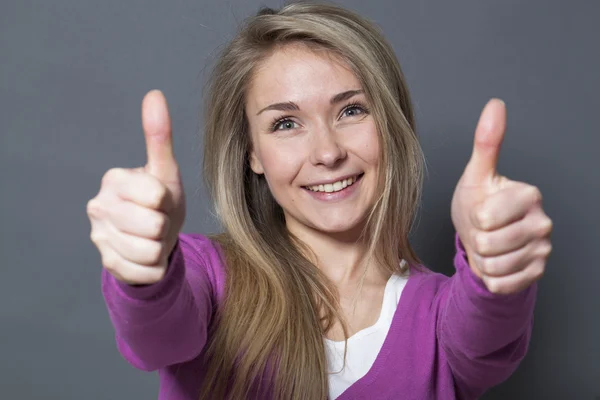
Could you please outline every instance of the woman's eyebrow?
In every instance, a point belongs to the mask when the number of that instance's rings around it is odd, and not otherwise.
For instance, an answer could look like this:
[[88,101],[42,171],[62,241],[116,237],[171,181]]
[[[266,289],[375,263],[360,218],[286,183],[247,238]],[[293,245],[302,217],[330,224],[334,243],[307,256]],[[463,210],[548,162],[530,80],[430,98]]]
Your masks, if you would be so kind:
[[350,90],[337,94],[331,98],[330,103],[330,104],[334,105],[335,104],[346,100],[358,94],[364,93],[365,92],[361,89],[358,89],[354,90]]
[[[275,103],[270,105],[260,110],[256,115],[260,115],[262,112],[270,110],[285,111],[296,111],[300,110],[299,106],[295,103],[290,101],[291,102],[287,102]],[[330,103],[333,105],[348,99],[358,94],[364,93],[363,89],[357,89],[355,90],[350,90],[339,93],[335,95],[331,98]]]
[[291,102],[285,102],[272,104],[262,109],[255,115],[259,116],[262,112],[270,110],[287,111],[297,111],[300,109],[297,104],[294,104],[296,103],[289,101]]

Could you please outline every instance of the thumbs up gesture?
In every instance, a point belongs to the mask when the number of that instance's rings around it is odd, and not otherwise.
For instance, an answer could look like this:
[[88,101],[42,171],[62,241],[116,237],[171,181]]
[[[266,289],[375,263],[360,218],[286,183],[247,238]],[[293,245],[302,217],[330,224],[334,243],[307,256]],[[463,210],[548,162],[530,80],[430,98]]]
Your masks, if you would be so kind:
[[513,181],[497,173],[497,163],[500,149],[506,129],[506,105],[500,100],[492,98],[484,108],[476,129],[472,155],[457,185],[452,199],[451,214],[453,223],[467,254],[471,269],[484,283],[490,292],[501,294],[516,293],[526,288],[544,275],[546,262],[552,249],[550,238],[552,227],[552,221],[543,211],[541,194],[538,188],[522,182]]
[[107,171],[103,177],[99,193],[87,203],[87,213],[91,223],[91,239],[101,254],[103,266],[117,279],[128,284],[151,284],[160,281],[167,270],[168,258],[175,245],[185,217],[185,197],[178,165],[173,154],[171,123],[166,100],[161,92],[157,90],[148,92],[142,103],[142,122],[147,148],[147,164],[143,167],[131,169],[113,168]]

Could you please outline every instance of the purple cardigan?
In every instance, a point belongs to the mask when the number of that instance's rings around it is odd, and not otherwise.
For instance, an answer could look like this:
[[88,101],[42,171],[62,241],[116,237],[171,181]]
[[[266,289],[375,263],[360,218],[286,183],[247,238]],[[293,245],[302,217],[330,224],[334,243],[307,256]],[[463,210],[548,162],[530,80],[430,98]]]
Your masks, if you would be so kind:
[[[423,272],[411,266],[411,274],[403,291],[389,331],[382,348],[369,372],[345,391],[338,399],[413,399],[417,400],[472,399],[480,397],[487,389],[504,381],[513,373],[527,352],[532,329],[537,283],[517,294],[503,295],[490,293],[470,268],[463,247],[456,233],[455,273],[451,278],[424,268]],[[145,371],[158,370],[160,382],[159,400],[198,400],[200,384],[204,375],[203,351],[214,310],[224,294],[225,272],[219,249],[204,235],[181,233],[170,259],[170,264],[164,279],[154,285],[135,287],[119,282],[104,269],[102,273],[102,291],[114,329],[118,350],[131,365]],[[264,399],[270,396],[265,393],[253,393],[252,398]]]

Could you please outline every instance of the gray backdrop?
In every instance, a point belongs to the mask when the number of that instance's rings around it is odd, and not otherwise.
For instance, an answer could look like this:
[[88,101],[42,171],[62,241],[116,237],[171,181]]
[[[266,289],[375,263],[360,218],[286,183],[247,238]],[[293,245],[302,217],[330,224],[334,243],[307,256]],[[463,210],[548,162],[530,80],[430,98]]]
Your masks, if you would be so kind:
[[[112,166],[135,167],[145,164],[145,150],[140,121],[141,96],[154,87],[164,90],[170,105],[174,127],[176,153],[183,172],[189,207],[184,231],[211,232],[217,229],[200,178],[201,147],[199,110],[206,66],[212,63],[216,48],[230,38],[238,22],[264,4],[278,7],[279,1],[146,0],[62,1],[3,0],[0,4],[0,133],[1,253],[3,258],[0,282],[0,397],[4,399],[156,399],[158,376],[133,369],[118,355],[100,290],[100,257],[89,238],[90,227],[85,210],[86,201],[97,193],[102,175]],[[508,381],[489,392],[484,399],[600,399],[600,310],[598,249],[600,190],[598,164],[600,99],[599,58],[599,1],[444,1],[351,1],[341,3],[377,21],[393,44],[407,76],[418,113],[419,132],[429,164],[420,222],[413,238],[420,255],[432,269],[452,275],[453,231],[449,210],[452,191],[470,155],[475,124],[485,102],[493,95],[505,99],[508,109],[508,130],[500,160],[499,173],[540,186],[546,211],[554,220],[554,251],[540,285],[531,350],[519,369]]]

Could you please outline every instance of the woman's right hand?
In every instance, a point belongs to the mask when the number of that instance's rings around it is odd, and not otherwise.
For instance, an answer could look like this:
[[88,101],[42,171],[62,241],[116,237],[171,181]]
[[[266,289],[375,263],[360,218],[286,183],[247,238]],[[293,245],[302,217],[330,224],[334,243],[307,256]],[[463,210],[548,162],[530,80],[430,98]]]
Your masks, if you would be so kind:
[[177,243],[178,235],[183,225],[186,211],[184,191],[178,166],[173,151],[171,125],[167,104],[164,96],[160,91],[154,90],[147,93],[142,102],[142,122],[147,148],[147,164],[143,167],[131,169],[113,168],[107,171],[103,177],[99,193],[87,203],[87,213],[91,223],[91,239],[98,249],[101,255],[103,267],[118,280],[131,285],[139,285],[156,283],[162,279],[167,269],[169,256]]

